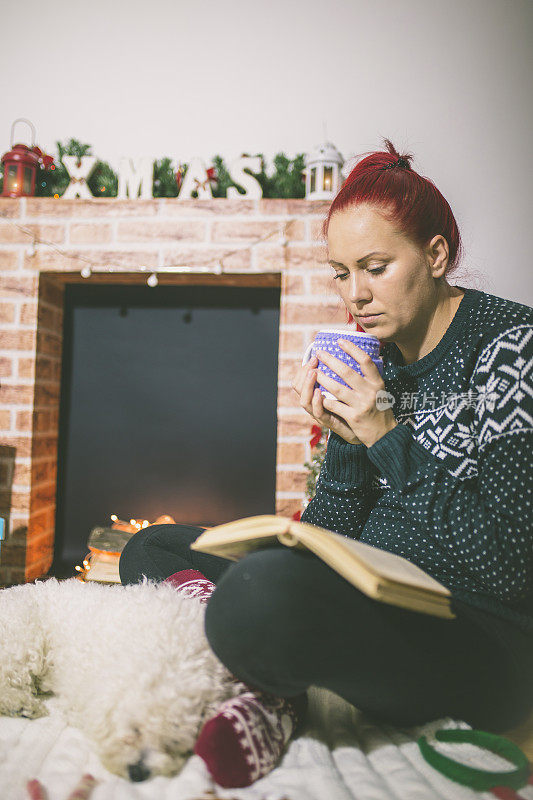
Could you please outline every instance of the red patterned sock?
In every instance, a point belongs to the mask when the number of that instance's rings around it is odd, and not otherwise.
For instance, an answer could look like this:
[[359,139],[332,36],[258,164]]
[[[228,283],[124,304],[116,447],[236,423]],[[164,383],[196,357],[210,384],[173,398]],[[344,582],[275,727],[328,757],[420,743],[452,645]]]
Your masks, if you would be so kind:
[[[223,787],[235,788],[248,786],[259,778],[271,771],[278,761],[287,743],[298,727],[307,708],[307,693],[288,698],[279,697],[248,686],[249,690],[224,702],[216,714],[204,724],[193,751],[203,759],[216,783]],[[193,569],[185,569],[170,575],[164,582],[172,584],[179,591],[190,596],[198,597],[203,603],[207,602],[216,586],[201,573]]]
[[258,690],[245,692],[224,702],[215,716],[205,723],[193,751],[204,760],[212,777],[220,787],[233,788],[248,786],[271,771],[278,761],[288,741],[297,729],[307,708],[307,693],[288,698],[277,697]]
[[163,582],[172,584],[180,592],[187,595],[199,598],[201,602],[206,603],[215,588],[215,584],[210,581],[199,571],[192,569],[185,569],[177,572],[166,578]]

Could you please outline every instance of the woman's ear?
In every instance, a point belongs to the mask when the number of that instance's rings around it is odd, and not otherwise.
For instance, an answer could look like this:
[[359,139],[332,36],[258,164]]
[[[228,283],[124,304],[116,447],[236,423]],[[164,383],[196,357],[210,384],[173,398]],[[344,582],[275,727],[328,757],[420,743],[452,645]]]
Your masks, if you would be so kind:
[[447,241],[443,236],[439,234],[432,239],[428,246],[428,254],[430,261],[430,266],[433,278],[438,279],[443,277],[445,273],[449,258],[449,249]]

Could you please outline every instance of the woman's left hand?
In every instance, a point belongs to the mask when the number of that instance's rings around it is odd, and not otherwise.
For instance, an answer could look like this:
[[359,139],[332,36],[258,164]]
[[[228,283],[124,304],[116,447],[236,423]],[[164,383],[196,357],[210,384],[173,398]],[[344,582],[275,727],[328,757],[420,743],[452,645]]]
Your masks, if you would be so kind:
[[[370,447],[398,424],[395,418],[391,407],[395,399],[386,391],[384,382],[375,364],[367,353],[351,342],[338,339],[338,346],[355,359],[361,368],[362,375],[335,357],[324,351],[316,351],[317,357],[343,380],[348,386],[326,376],[317,368],[316,373],[316,381],[335,396],[336,400],[323,397],[323,405],[326,410],[341,417],[353,432],[354,438]],[[354,443],[344,436],[349,443]]]

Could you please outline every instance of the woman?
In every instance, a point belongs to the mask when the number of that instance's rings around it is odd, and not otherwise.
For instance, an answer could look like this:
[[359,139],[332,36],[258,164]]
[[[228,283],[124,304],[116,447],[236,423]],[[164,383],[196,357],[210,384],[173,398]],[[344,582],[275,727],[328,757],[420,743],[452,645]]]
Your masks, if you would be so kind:
[[[387,139],[387,151],[370,154],[355,166],[332,203],[324,227],[335,284],[350,317],[382,341],[383,380],[373,362],[353,344],[344,345],[360,364],[362,376],[326,353],[320,356],[348,384],[347,388],[318,372],[316,358],[298,371],[293,385],[302,406],[316,422],[331,429],[315,495],[301,519],[399,554],[414,562],[450,589],[456,619],[448,620],[384,604],[368,598],[310,553],[279,547],[251,554],[237,563],[189,551],[189,544],[202,530],[183,526],[151,526],[130,539],[120,561],[122,583],[139,580],[144,575],[173,581],[183,592],[195,587],[206,599],[206,636],[216,655],[248,689],[205,726],[196,746],[218,783],[228,786],[246,785],[272,768],[305,709],[305,691],[311,684],[328,688],[376,719],[405,727],[448,716],[497,733],[521,724],[533,707],[533,553],[531,529],[533,394],[527,375],[533,356],[533,311],[530,307],[476,290],[450,285],[448,278],[460,259],[461,240],[451,208],[435,186],[410,168],[411,155],[400,156]],[[376,393],[385,390],[391,395],[388,408],[376,407]],[[327,388],[337,399],[324,399],[315,382]],[[260,757],[250,758],[252,743]]]

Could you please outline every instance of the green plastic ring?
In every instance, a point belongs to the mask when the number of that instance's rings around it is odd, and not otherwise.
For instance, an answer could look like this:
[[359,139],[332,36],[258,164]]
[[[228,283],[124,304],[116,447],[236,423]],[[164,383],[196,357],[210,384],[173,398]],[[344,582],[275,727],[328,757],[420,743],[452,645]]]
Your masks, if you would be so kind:
[[506,786],[516,790],[522,787],[527,783],[530,771],[528,758],[518,746],[506,738],[480,730],[464,729],[442,729],[435,732],[435,738],[440,741],[447,742],[467,742],[484,747],[514,763],[517,769],[502,771],[487,771],[468,766],[452,759],[435,750],[428,742],[425,736],[419,737],[418,744],[423,756],[429,764],[446,776],[461,784],[484,792],[496,786]]

